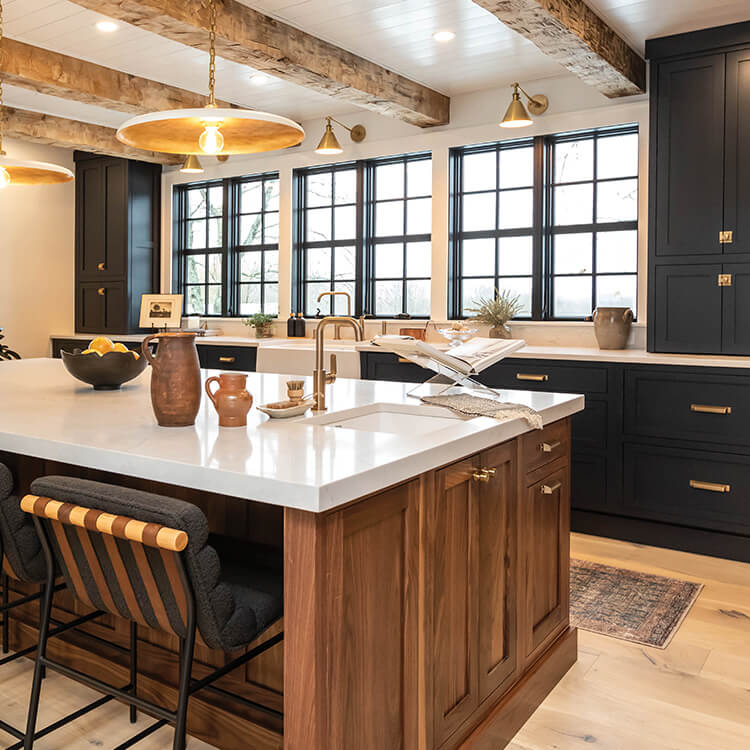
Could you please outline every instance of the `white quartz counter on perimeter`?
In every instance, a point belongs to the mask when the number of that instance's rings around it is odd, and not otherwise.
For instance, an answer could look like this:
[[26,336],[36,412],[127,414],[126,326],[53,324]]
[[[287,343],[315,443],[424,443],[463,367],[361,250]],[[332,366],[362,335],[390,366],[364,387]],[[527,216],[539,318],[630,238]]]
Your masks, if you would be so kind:
[[[204,398],[195,426],[184,428],[161,428],[154,422],[149,393],[150,368],[119,391],[96,391],[69,376],[60,360],[32,359],[2,363],[0,367],[0,450],[52,460],[309,511],[323,511],[377,491],[530,431],[522,419],[501,423],[488,418],[456,420],[456,425],[418,437],[310,424],[308,417],[298,421],[272,420],[253,408],[247,428],[219,428],[214,407]],[[406,395],[411,385],[341,379],[329,388],[329,413],[374,403],[414,406],[416,401]],[[518,391],[500,391],[505,400],[525,404],[540,412],[547,424],[581,411],[585,404],[582,396]],[[248,376],[248,388],[259,405],[285,397],[286,376],[254,373]],[[215,373],[203,371],[203,378]]]

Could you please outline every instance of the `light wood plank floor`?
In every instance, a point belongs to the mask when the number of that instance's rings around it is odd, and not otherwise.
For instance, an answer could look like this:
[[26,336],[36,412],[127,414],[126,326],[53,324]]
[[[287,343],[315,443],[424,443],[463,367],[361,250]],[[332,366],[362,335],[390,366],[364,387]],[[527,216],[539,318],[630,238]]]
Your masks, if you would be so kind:
[[[579,661],[515,738],[508,750],[580,750],[594,747],[604,750],[743,750],[750,747],[750,565],[573,534],[572,556],[636,570],[700,581],[706,587],[666,651],[650,648],[580,631]],[[124,707],[114,702],[38,743],[38,750],[74,749],[92,747],[111,748],[134,733]],[[21,725],[26,710],[30,673],[29,663],[5,666],[0,676],[0,717]],[[44,685],[41,724],[45,724],[91,700],[94,693],[52,673]],[[163,750],[171,746],[171,730],[163,729],[136,747],[140,750]],[[189,742],[189,750],[211,750],[210,746],[194,739]],[[0,733],[0,747],[11,743]],[[138,729],[146,725],[146,719],[139,720]]]

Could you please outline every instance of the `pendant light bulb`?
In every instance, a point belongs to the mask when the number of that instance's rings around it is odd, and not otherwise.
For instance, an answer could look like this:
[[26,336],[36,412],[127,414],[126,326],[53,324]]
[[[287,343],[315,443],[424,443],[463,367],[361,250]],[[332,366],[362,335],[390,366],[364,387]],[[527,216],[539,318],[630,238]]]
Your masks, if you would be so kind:
[[217,155],[223,150],[225,143],[224,138],[219,129],[222,123],[220,122],[204,122],[205,129],[199,138],[199,144],[200,148],[204,153],[212,155]]
[[0,168],[0,189],[4,189],[11,184],[11,177],[7,170],[1,167]]

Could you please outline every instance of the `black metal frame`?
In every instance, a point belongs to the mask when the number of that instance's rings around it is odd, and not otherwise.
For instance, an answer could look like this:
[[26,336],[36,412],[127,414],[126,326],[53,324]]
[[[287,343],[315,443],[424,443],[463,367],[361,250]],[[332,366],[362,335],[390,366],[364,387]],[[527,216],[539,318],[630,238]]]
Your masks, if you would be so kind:
[[[171,711],[137,695],[137,660],[131,660],[130,683],[121,689],[50,659],[46,655],[47,641],[52,634],[49,630],[51,615],[55,564],[47,531],[37,516],[33,519],[42,544],[48,571],[46,586],[40,614],[41,626],[24,741],[5,750],[33,750],[33,743],[42,733],[35,733],[42,682],[45,670],[50,669],[104,694],[96,703],[100,705],[114,698],[129,705],[131,724],[135,719],[135,710],[140,709],[157,718],[154,723],[118,746],[113,750],[126,750],[167,724],[175,724],[173,750],[185,750],[187,739],[187,711],[190,696],[261,654],[283,640],[283,631],[199,680],[191,681],[192,668],[197,630],[195,599],[180,553],[178,570],[187,594],[187,612],[186,635],[180,638],[178,701],[176,711]],[[280,713],[250,701],[244,701],[252,706],[281,717]],[[131,646],[136,635],[135,623],[131,622]],[[66,717],[65,724],[73,719]],[[88,709],[93,710],[94,704]]]

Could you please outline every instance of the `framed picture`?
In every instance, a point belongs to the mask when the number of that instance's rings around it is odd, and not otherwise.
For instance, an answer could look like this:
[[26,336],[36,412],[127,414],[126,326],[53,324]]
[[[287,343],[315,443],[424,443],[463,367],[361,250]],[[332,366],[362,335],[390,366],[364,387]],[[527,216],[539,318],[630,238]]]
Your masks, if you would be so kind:
[[140,328],[180,328],[182,314],[183,294],[145,294],[141,296]]

